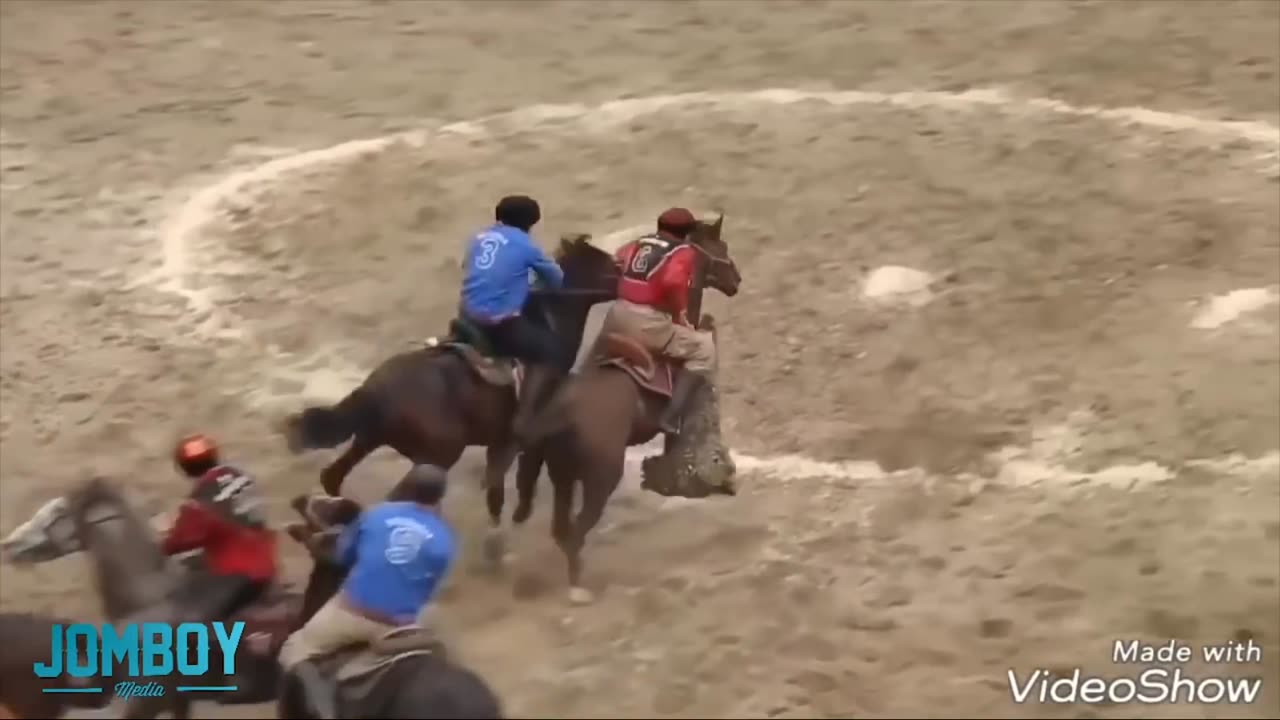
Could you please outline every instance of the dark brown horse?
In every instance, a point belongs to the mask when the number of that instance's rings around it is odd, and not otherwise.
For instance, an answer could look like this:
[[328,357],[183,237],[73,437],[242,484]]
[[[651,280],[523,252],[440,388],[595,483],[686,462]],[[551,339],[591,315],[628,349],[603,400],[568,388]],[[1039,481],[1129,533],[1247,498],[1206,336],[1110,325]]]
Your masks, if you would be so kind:
[[[411,629],[397,632],[401,637],[396,648],[352,648],[319,661],[327,676],[339,676],[339,667],[349,668],[363,659],[369,670],[339,684],[338,701],[339,715],[344,718],[376,718],[391,720],[400,718],[498,720],[504,717],[499,699],[485,681],[472,671],[450,660],[444,647],[428,635],[417,641]],[[300,627],[340,590],[348,571],[333,560],[333,543],[342,526],[357,518],[361,507],[348,498],[298,496],[290,503],[304,521],[287,526],[288,534],[306,548],[314,563],[304,592],[303,607],[295,628]],[[302,682],[286,674],[278,702],[278,716],[285,720],[314,718]]]
[[[112,694],[105,692],[88,692],[90,688],[83,679],[66,676],[50,680],[39,678],[34,674],[33,663],[48,661],[52,626],[56,624],[66,625],[77,621],[33,613],[0,612],[0,681],[0,718],[9,717],[36,720],[58,718],[71,708],[103,708],[112,700]],[[45,692],[46,688],[56,692]]]
[[[350,446],[320,474],[322,487],[331,495],[339,495],[343,481],[356,465],[379,447],[388,446],[415,463],[451,468],[469,445],[487,447],[487,485],[500,484],[516,455],[510,425],[517,403],[519,372],[512,362],[497,359],[478,329],[458,317],[450,323],[450,335],[444,343],[396,354],[382,363],[354,390],[333,406],[308,408],[286,419],[286,435],[291,452],[332,448],[350,439]],[[600,275],[588,235],[563,238],[555,257],[564,272],[564,290],[532,293],[524,311],[527,316],[541,318],[553,328],[569,356],[577,350],[591,305],[613,298],[615,290],[610,277]]]
[[[512,521],[523,524],[530,516],[537,479],[545,460],[553,487],[552,535],[567,558],[571,601],[578,604],[590,602],[593,596],[581,583],[581,553],[587,535],[600,520],[608,500],[622,479],[626,447],[648,442],[659,434],[659,419],[670,399],[674,374],[679,368],[665,359],[652,357],[640,344],[625,337],[609,334],[600,338],[587,363],[535,422],[545,440],[536,448],[521,454],[517,473],[518,503]],[[701,314],[703,287],[712,287],[731,297],[737,294],[742,279],[722,236],[723,216],[713,224],[699,227],[695,244],[702,250],[691,293],[690,316],[705,318],[699,327],[713,332],[713,320]],[[496,518],[501,515],[501,489],[490,492],[490,513]],[[580,486],[583,494],[579,511],[573,516],[576,490]],[[678,443],[667,437],[667,456]],[[701,400],[714,393],[714,388],[703,388]],[[680,436],[694,435],[690,422]],[[690,413],[696,412],[700,402],[691,402]],[[709,492],[732,492],[721,486]]]
[[[172,617],[169,598],[181,576],[170,568],[153,532],[114,487],[102,478],[94,478],[65,496],[49,501],[28,521],[8,535],[3,542],[4,557],[16,565],[32,565],[82,551],[89,555],[98,592],[107,618],[114,623],[138,618],[140,614],[157,619]],[[285,639],[299,599],[284,592],[275,592],[229,620],[246,622],[242,650],[236,654],[236,678],[207,677],[207,685],[237,685],[237,691],[208,695],[168,692],[162,697],[130,697],[125,710],[125,718],[148,718],[168,709],[176,719],[190,717],[190,704],[198,698],[224,704],[252,704],[275,698],[277,669],[275,654]],[[220,668],[222,663],[214,661],[210,667]]]

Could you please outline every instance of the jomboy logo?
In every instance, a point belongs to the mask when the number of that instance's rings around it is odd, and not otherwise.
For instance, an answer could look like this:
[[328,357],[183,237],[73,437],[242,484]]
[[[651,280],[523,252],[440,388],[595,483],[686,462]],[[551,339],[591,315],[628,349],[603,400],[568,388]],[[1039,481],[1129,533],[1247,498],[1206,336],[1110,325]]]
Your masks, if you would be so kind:
[[229,678],[235,676],[235,660],[245,622],[179,623],[143,623],[118,626],[81,623],[52,626],[50,661],[32,663],[37,677],[49,679],[67,676],[78,679],[75,688],[44,688],[45,693],[101,693],[109,684],[119,697],[163,696],[166,688],[159,680],[175,675],[190,679],[193,684],[176,686],[177,692],[220,691],[235,691],[237,686],[194,684],[210,672],[211,653],[215,642],[221,653],[221,678]]

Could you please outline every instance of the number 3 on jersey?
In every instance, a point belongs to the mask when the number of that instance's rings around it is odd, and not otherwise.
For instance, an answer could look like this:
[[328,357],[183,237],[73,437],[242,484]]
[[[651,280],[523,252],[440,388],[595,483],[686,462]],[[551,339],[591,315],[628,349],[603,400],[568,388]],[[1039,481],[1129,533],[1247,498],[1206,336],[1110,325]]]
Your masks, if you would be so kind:
[[486,232],[479,235],[480,250],[476,255],[474,262],[474,267],[479,270],[487,270],[494,265],[499,250],[505,242],[505,238],[498,233]]

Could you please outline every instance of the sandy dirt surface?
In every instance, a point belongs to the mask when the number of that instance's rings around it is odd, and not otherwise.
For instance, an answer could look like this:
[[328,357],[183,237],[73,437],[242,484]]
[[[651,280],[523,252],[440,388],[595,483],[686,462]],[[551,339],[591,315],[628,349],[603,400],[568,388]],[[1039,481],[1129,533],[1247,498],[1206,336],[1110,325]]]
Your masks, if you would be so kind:
[[[606,233],[643,223],[668,203],[720,209],[745,282],[738,298],[711,301],[721,325],[726,439],[741,452],[744,494],[730,500],[675,502],[624,491],[589,548],[590,583],[602,591],[596,605],[571,609],[543,515],[513,540],[519,555],[502,578],[475,569],[482,514],[475,458],[464,459],[449,510],[468,534],[467,563],[453,579],[443,613],[462,653],[500,689],[513,714],[526,717],[1275,717],[1280,710],[1280,321],[1275,303],[1210,330],[1189,327],[1212,295],[1279,284],[1280,6],[1274,3],[656,3],[5,2],[0,18],[0,530],[90,471],[111,474],[150,512],[169,508],[182,489],[165,458],[170,442],[185,429],[214,431],[284,499],[310,487],[327,457],[288,458],[273,424],[306,400],[340,395],[380,358],[444,327],[455,302],[461,242],[505,192],[529,191],[544,202],[543,242],[566,230]],[[573,112],[531,123],[527,114],[305,170],[237,194],[183,240],[184,275],[175,282],[174,217],[195,192],[231,172],[294,153],[546,103],[593,105],[618,98],[768,88],[885,92],[992,90],[999,102],[699,102],[607,121]],[[1263,695],[1255,705],[1013,705],[1006,670],[1134,674],[1109,662],[1119,638],[1204,644],[1251,640],[1263,647],[1263,663],[1188,671],[1263,677]],[[28,571],[0,566],[0,606],[93,615],[98,607],[76,557]],[[1079,107],[1137,107],[1209,120],[1252,121],[1250,140],[1230,131],[1182,131],[1028,106],[1024,98],[1051,98]],[[891,264],[932,274],[929,303],[885,304],[861,296],[867,272]],[[363,494],[398,476],[402,460],[374,457],[348,483]]]

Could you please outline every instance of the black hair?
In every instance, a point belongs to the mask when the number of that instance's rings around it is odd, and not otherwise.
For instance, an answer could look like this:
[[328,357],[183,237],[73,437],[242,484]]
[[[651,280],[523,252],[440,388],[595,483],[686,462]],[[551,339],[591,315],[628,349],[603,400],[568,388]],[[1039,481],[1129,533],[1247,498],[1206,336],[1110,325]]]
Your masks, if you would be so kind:
[[533,198],[523,195],[514,195],[501,198],[495,209],[495,219],[504,224],[528,232],[541,218],[540,206]]

